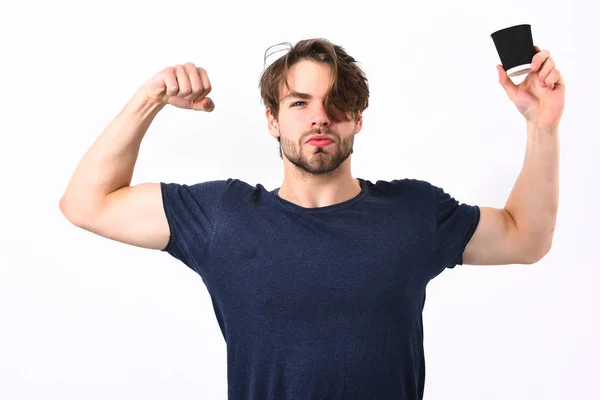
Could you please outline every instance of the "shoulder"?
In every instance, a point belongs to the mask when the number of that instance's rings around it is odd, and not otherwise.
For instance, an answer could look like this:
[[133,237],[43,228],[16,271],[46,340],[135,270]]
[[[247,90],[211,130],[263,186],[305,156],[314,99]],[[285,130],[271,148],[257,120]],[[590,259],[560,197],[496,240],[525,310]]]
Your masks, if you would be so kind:
[[379,180],[374,183],[367,181],[371,191],[374,193],[379,193],[383,195],[395,195],[414,196],[429,200],[436,202],[453,201],[457,200],[447,192],[444,188],[426,180],[413,178],[404,178],[402,179],[396,179],[388,181],[384,180]]
[[255,203],[269,195],[269,191],[260,183],[252,184],[237,178],[226,178],[228,179],[213,180],[196,183],[162,183],[163,187],[163,195],[170,197],[185,197],[200,204],[204,203],[224,207],[236,207],[244,204]]
[[377,180],[374,184],[367,180],[367,183],[372,194],[384,196],[396,195],[422,197],[424,196],[430,198],[434,187],[431,183],[421,179],[411,178],[402,178],[404,179],[384,180]]
[[378,197],[390,199],[396,199],[401,202],[411,204],[438,212],[444,213],[449,210],[452,211],[459,206],[466,206],[442,187],[426,180],[413,178],[403,178],[405,179],[383,180],[379,180],[375,183],[367,182],[371,196],[376,198]]
[[204,197],[207,195],[222,195],[233,192],[241,192],[255,189],[247,183],[236,178],[227,178],[229,179],[212,180],[194,183],[161,182],[161,184],[163,191],[186,192],[193,196],[200,196]]

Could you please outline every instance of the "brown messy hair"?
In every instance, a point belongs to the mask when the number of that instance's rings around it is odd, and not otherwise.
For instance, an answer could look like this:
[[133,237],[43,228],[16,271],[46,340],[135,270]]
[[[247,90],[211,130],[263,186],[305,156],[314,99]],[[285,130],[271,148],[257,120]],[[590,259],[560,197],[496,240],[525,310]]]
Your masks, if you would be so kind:
[[[354,121],[359,120],[359,113],[365,110],[368,106],[369,90],[366,76],[352,56],[348,55],[343,47],[332,43],[328,39],[318,38],[302,40],[294,45],[287,43],[290,47],[289,51],[270,65],[261,75],[259,86],[263,104],[270,109],[275,118],[278,117],[280,98],[280,89],[282,82],[290,92],[294,92],[288,82],[288,71],[293,65],[302,60],[309,60],[324,63],[330,66],[333,72],[328,91],[324,101],[324,106],[329,118],[336,122],[343,120],[349,121],[348,113],[351,113]],[[272,46],[265,53],[265,63],[268,56],[267,53]]]

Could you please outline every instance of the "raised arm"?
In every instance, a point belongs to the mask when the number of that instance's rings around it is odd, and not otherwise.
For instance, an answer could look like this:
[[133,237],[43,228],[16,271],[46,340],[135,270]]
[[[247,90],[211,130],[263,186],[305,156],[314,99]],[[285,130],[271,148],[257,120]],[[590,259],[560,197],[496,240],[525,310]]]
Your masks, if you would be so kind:
[[523,168],[503,209],[482,207],[479,225],[463,254],[464,264],[496,265],[522,263],[529,264],[537,262],[549,252],[552,244],[558,211],[559,191],[559,123],[564,109],[565,99],[565,84],[548,51],[542,51],[536,46],[537,54],[533,57],[531,67],[532,71],[520,85],[515,85],[507,75],[501,65],[497,66],[500,82],[510,99],[526,119],[528,140]]
[[79,163],[59,203],[60,210],[67,219],[75,225],[104,237],[140,247],[162,249],[166,246],[170,233],[163,207],[160,183],[146,183],[130,186],[131,181],[141,142],[154,118],[165,105],[170,104],[180,108],[211,112],[215,105],[207,95],[211,89],[210,82],[205,71],[191,63],[163,69],[143,85],[87,151]]

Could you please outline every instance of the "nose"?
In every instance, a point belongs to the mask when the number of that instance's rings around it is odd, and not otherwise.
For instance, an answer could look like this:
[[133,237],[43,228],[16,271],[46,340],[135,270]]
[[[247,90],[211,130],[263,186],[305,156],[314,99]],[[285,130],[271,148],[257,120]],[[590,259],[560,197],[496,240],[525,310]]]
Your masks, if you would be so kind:
[[312,118],[312,127],[319,126],[325,126],[330,127],[331,123],[330,119],[323,104],[320,102],[314,102],[315,106],[314,112]]

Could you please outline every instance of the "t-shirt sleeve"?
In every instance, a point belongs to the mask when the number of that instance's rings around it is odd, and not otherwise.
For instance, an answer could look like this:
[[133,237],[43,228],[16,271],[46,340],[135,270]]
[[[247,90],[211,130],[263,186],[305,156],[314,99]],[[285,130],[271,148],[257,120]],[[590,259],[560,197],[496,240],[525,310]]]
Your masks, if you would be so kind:
[[170,237],[167,245],[162,251],[166,252],[180,261],[198,273],[207,254],[213,232],[221,212],[222,198],[228,181],[220,180],[199,183],[191,185],[161,182],[161,187],[163,206],[170,230]]
[[480,209],[478,206],[461,203],[441,188],[433,186],[434,206],[434,244],[437,257],[437,261],[442,270],[445,268],[452,268],[463,263],[462,255],[467,245],[475,231],[479,222],[480,214]]

